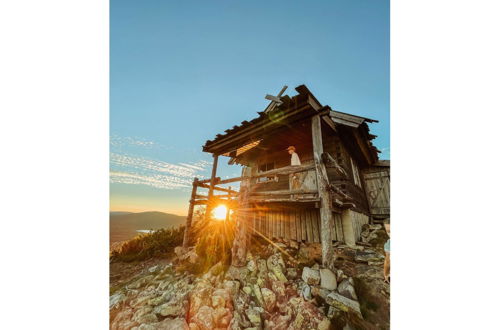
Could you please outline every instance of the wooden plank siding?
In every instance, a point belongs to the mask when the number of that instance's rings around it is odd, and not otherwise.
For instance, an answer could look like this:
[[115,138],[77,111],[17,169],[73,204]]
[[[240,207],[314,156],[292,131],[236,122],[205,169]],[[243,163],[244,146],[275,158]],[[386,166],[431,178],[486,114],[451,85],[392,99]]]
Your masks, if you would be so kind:
[[367,215],[360,213],[356,212],[352,212],[353,216],[353,226],[355,238],[355,241],[359,241],[360,239],[361,234],[362,230],[362,226],[369,223],[369,218]]
[[[274,240],[279,238],[308,242],[321,243],[321,224],[319,210],[314,208],[299,208],[297,209],[281,209],[255,212],[254,225],[255,231],[270,239]],[[341,213],[333,212],[332,220],[330,226],[333,241],[337,241],[344,242],[345,240]],[[365,214],[353,211],[352,214],[352,223],[355,239],[355,241],[360,241],[360,237],[362,230],[362,226],[369,223],[369,217]]]

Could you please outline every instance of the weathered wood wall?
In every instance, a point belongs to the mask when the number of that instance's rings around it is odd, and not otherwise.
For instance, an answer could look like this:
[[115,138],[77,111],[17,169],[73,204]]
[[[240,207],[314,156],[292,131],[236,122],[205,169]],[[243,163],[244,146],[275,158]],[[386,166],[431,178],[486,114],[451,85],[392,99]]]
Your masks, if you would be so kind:
[[[286,210],[278,210],[256,211],[253,214],[253,227],[255,231],[270,239],[281,238],[291,239],[299,241],[310,242],[320,242],[321,225],[319,215],[319,209],[310,208],[306,209]],[[333,213],[333,220],[330,224],[333,241],[344,241],[342,221],[341,214],[337,213]],[[360,231],[358,237],[360,239]],[[359,223],[363,223],[361,220]]]
[[353,224],[352,222],[355,238],[355,242],[360,241],[360,238],[362,230],[362,226],[369,223],[369,218],[367,215],[360,213],[356,212],[352,212],[353,217]]
[[370,207],[372,216],[382,218],[390,215],[390,175],[388,167],[371,168],[363,173],[366,189],[366,193]]
[[299,241],[312,242],[320,242],[320,222],[318,209],[308,208],[309,209],[286,210],[278,210],[256,211],[254,212],[253,223],[254,230],[264,236],[270,239],[281,238],[291,239]]

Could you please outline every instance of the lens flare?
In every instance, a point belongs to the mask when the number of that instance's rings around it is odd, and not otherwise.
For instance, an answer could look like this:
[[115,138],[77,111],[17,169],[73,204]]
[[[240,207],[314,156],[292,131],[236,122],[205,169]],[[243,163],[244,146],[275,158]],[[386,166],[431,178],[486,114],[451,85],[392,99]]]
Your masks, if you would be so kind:
[[214,208],[212,213],[215,220],[225,220],[226,218],[227,209],[225,205],[220,205],[215,208]]

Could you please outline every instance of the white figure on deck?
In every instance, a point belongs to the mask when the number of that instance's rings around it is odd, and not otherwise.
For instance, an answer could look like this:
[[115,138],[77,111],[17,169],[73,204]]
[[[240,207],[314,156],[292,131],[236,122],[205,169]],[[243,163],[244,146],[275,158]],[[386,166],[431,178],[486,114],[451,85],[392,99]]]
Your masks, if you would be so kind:
[[301,163],[298,155],[296,152],[296,148],[293,146],[289,146],[287,149],[288,152],[291,156],[291,165],[293,166],[297,166],[301,165]]
[[[291,156],[291,166],[300,166],[301,164],[300,158],[296,152],[296,148],[294,146],[290,146],[286,149]],[[300,188],[301,182],[301,177],[300,173],[292,173],[294,174],[290,174],[290,190],[295,190]]]

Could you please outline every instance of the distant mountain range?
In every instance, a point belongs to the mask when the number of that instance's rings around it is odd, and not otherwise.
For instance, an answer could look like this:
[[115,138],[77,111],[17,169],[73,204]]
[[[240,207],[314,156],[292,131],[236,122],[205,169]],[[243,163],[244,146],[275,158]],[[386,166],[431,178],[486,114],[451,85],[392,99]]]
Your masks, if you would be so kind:
[[157,212],[142,212],[138,213],[126,212],[110,212],[110,243],[112,243],[130,239],[138,234],[137,230],[144,230],[166,228],[177,226],[183,224],[185,224],[186,216],[179,216],[161,212]]

